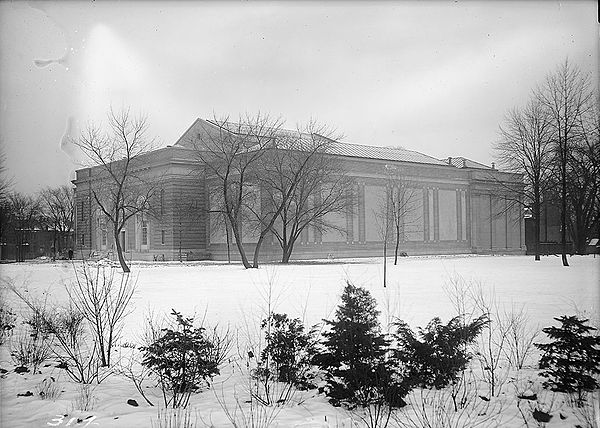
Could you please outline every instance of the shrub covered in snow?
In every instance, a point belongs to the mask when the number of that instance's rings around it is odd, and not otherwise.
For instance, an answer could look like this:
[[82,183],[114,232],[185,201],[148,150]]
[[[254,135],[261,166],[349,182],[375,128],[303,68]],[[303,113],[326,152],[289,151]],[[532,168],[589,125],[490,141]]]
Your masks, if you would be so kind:
[[144,354],[143,365],[147,367],[156,375],[164,396],[165,406],[171,405],[173,408],[186,407],[192,394],[200,389],[203,383],[208,385],[213,378],[220,373],[219,364],[221,357],[215,350],[214,344],[207,338],[204,328],[193,326],[194,317],[185,317],[179,312],[172,310],[172,314],[176,319],[173,328],[164,328],[161,335],[152,343],[146,347],[140,348]]
[[327,394],[335,405],[342,402],[366,407],[383,403],[393,407],[403,405],[402,399],[408,392],[405,381],[398,376],[394,361],[388,358],[389,342],[382,333],[378,318],[379,312],[376,308],[376,301],[366,289],[347,283],[333,321],[325,321],[331,330],[324,332],[324,352],[315,357],[315,361],[325,373],[327,382]]
[[290,319],[287,314],[272,313],[269,317],[261,321],[261,328],[265,333],[266,344],[261,353],[261,370],[273,370],[277,381],[289,383],[302,388],[308,388],[312,386],[309,374],[312,365],[311,361],[316,351],[313,332],[306,332],[303,324],[300,319]]
[[534,345],[543,352],[540,360],[541,376],[549,379],[542,384],[553,391],[569,393],[577,393],[577,405],[583,405],[585,398],[585,393],[600,387],[596,376],[600,373],[600,336],[591,334],[596,328],[586,325],[589,320],[579,318],[575,316],[562,316],[554,319],[562,324],[559,328],[553,326],[542,329],[553,341]]
[[468,323],[464,322],[463,317],[457,316],[444,325],[439,318],[435,318],[424,328],[420,328],[417,336],[404,321],[400,320],[395,323],[396,329],[394,336],[397,346],[394,351],[394,355],[407,371],[406,375],[414,382],[415,386],[425,387],[442,388],[457,381],[461,372],[466,369],[471,357],[467,345],[472,344],[488,322],[487,317],[482,316]]
[[9,338],[12,333],[12,331],[15,327],[16,320],[16,316],[15,314],[8,305],[2,291],[0,291],[0,346]]

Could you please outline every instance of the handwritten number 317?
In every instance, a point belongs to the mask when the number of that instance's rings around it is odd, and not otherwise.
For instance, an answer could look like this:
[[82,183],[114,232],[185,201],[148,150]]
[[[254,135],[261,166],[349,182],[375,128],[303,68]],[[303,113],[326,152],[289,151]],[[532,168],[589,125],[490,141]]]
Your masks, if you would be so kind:
[[[52,421],[48,422],[47,423],[48,426],[59,426],[64,422],[65,416],[63,415],[55,415],[56,417],[50,420]],[[64,426],[69,426],[73,423],[77,424],[77,418],[74,417],[69,420]],[[81,426],[85,427],[89,426],[96,418],[96,416],[93,416],[88,420],[86,424]],[[94,425],[98,425],[98,423],[94,423]]]

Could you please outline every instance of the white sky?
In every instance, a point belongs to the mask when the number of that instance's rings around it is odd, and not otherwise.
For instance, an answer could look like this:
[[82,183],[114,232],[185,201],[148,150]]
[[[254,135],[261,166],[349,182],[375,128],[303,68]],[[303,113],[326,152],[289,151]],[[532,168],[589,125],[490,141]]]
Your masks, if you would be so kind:
[[[88,121],[104,120],[108,107],[128,106],[149,116],[150,135],[157,137],[160,147],[174,142],[196,118],[262,112],[285,118],[289,128],[313,118],[340,131],[348,142],[386,146],[401,146],[437,157],[463,156],[489,164],[493,159],[492,146],[505,111],[526,102],[532,88],[567,58],[598,81],[598,46],[597,2],[399,2],[233,2],[73,2],[0,2],[0,141],[8,159],[9,174],[14,177],[15,190],[30,192],[68,182],[77,166],[72,160],[73,149],[60,143],[68,129],[73,134]],[[33,60],[61,59],[46,66]]]

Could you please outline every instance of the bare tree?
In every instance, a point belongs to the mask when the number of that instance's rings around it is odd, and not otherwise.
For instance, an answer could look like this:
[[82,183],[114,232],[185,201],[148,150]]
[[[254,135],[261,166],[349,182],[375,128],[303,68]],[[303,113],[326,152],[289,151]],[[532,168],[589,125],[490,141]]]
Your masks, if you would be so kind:
[[389,215],[393,230],[395,246],[394,249],[394,265],[397,265],[399,249],[400,243],[406,241],[406,228],[417,225],[422,218],[418,214],[420,210],[418,195],[419,190],[404,176],[398,168],[386,165],[387,175],[386,184],[388,189],[387,196],[389,199],[387,215]]
[[13,183],[12,179],[7,176],[7,171],[6,154],[3,145],[0,148],[0,260],[2,257],[2,253],[4,249],[4,239],[6,235],[7,228],[10,218],[10,208],[8,198],[9,193]]
[[257,194],[256,171],[259,161],[266,153],[265,149],[276,139],[282,124],[281,119],[274,119],[260,113],[253,117],[248,115],[239,118],[237,123],[230,122],[228,118],[214,118],[201,132],[194,136],[190,142],[200,163],[204,177],[208,182],[211,201],[209,212],[223,215],[226,219],[225,224],[231,228],[240,257],[245,268],[258,267],[251,265],[243,245],[243,236],[242,223],[247,220],[250,213],[248,208],[260,203]]
[[570,215],[568,217],[568,227],[575,246],[576,254],[586,254],[587,238],[598,235],[600,224],[600,122],[598,106],[597,102],[593,102],[591,108],[584,114],[580,116],[580,134],[568,156],[567,173],[567,190]]
[[511,332],[512,327],[521,332],[520,328],[525,324],[521,320],[519,326],[501,312],[501,307],[493,290],[487,292],[483,283],[475,279],[467,280],[455,272],[448,279],[444,285],[444,289],[457,312],[468,320],[476,316],[484,316],[487,320],[479,336],[479,341],[475,346],[477,359],[479,360],[482,371],[483,379],[490,387],[490,398],[499,395],[502,387],[509,375],[502,365],[508,352]]
[[297,133],[280,130],[267,147],[262,148],[266,152],[260,159],[253,175],[252,182],[258,183],[258,200],[247,206],[258,236],[253,259],[253,267],[257,267],[260,249],[267,235],[273,231],[276,222],[292,199],[298,184],[307,170],[313,157],[325,146],[324,140],[312,133],[306,134],[299,130]]
[[383,259],[383,287],[387,287],[387,262],[388,244],[392,235],[392,226],[393,222],[392,220],[390,190],[386,185],[384,193],[379,199],[376,206],[372,211],[372,213],[376,223],[379,236],[383,243],[383,251],[382,255]]
[[550,183],[551,165],[552,161],[550,117],[539,100],[534,98],[523,108],[513,108],[506,114],[503,125],[500,126],[500,139],[495,145],[496,156],[500,164],[506,171],[523,175],[525,184],[521,191],[516,192],[517,199],[512,199],[531,207],[535,226],[535,247],[534,252],[536,261],[540,261],[540,230],[542,197],[546,192]]
[[333,131],[324,126],[311,121],[308,125],[293,132],[286,133],[267,154],[261,174],[267,209],[271,214],[267,216],[268,222],[268,230],[272,231],[282,250],[282,263],[289,263],[295,244],[303,232],[309,225],[322,232],[337,227],[326,219],[327,214],[345,211],[351,200],[351,194],[348,188],[348,180],[340,160],[330,155],[330,148],[340,136],[335,136]]
[[123,275],[117,280],[113,269],[99,266],[92,269],[85,262],[81,268],[75,270],[75,280],[71,287],[66,287],[70,302],[87,322],[93,335],[101,365],[107,368],[111,363],[111,354],[114,347],[120,338],[124,319],[131,311],[130,302],[137,285],[131,281],[128,275]]
[[46,218],[53,231],[53,254],[55,259],[58,252],[60,253],[62,243],[64,242],[68,245],[69,233],[73,230],[74,218],[74,195],[73,190],[70,186],[65,185],[53,188],[47,188],[41,191],[40,195],[42,207]]
[[85,318],[70,302],[66,305],[60,306],[53,304],[49,305],[46,299],[34,299],[27,290],[18,288],[14,283],[7,281],[8,288],[13,291],[20,300],[27,305],[36,324],[36,328],[41,332],[44,339],[49,341],[52,353],[57,357],[61,365],[72,380],[78,383],[90,384],[94,382],[100,383],[110,375],[110,371],[101,370],[97,349],[97,344],[90,334],[90,326],[85,322]]
[[581,135],[581,117],[587,113],[591,107],[593,99],[593,93],[590,89],[590,76],[582,73],[578,67],[572,65],[566,60],[555,72],[548,75],[543,85],[536,90],[536,97],[548,112],[550,126],[553,132],[553,143],[556,160],[556,174],[560,189],[562,262],[563,266],[568,266],[567,253],[567,240],[568,172],[569,157],[574,145]]
[[385,165],[386,182],[385,183],[385,191],[381,196],[373,213],[378,228],[378,232],[383,244],[383,287],[387,287],[387,264],[388,244],[394,243],[394,265],[397,265],[400,243],[406,241],[406,228],[418,223],[420,217],[415,217],[415,214],[419,212],[419,201],[417,195],[418,189],[411,186],[411,184],[396,166]]
[[6,199],[11,188],[13,183],[13,179],[7,176],[7,169],[6,154],[3,146],[0,146],[0,202]]
[[131,272],[123,255],[123,247],[119,238],[128,220],[138,214],[151,211],[152,202],[161,180],[156,177],[149,177],[144,174],[141,156],[150,150],[154,145],[154,140],[148,140],[146,136],[148,125],[146,116],[133,116],[128,109],[116,112],[111,108],[108,114],[108,126],[105,131],[99,126],[90,124],[73,143],[87,156],[94,170],[91,192],[94,201],[111,224],[115,244],[120,265],[124,272]]
[[507,327],[508,331],[505,354],[508,361],[511,366],[519,370],[523,369],[528,359],[534,351],[534,343],[540,332],[539,326],[531,326],[529,315],[526,310],[524,305],[518,308],[513,305],[509,310],[505,310],[503,315],[500,320]]

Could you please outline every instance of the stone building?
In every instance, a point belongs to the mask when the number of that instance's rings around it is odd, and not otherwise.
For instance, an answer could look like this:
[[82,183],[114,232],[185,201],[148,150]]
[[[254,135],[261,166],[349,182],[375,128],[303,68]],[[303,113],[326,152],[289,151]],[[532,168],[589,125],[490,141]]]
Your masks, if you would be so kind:
[[[328,214],[328,221],[338,227],[323,233],[308,226],[295,247],[292,259],[360,257],[380,255],[383,239],[376,217],[385,198],[390,170],[399,171],[412,188],[413,208],[405,220],[400,249],[408,254],[525,253],[525,241],[522,208],[513,202],[515,193],[509,190],[522,186],[521,176],[503,172],[459,156],[441,160],[412,150],[335,142],[327,152],[341,162],[352,183],[353,201],[344,212]],[[199,174],[199,164],[190,143],[191,138],[216,126],[210,121],[197,119],[175,144],[144,155],[144,166],[147,173],[160,179],[161,187],[154,215],[138,215],[128,223],[120,238],[129,260],[193,260],[206,259],[223,260],[227,258],[227,235],[208,212],[210,202],[206,184]],[[76,180],[76,226],[77,248],[82,256],[112,254],[114,246],[111,236],[99,210],[94,206],[90,191],[98,171],[97,167],[78,170]],[[264,260],[279,260],[281,251],[277,242],[271,235],[263,245],[261,255]],[[256,237],[248,232],[243,240],[251,253]],[[231,244],[231,256],[237,258],[235,245]]]

